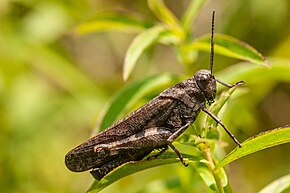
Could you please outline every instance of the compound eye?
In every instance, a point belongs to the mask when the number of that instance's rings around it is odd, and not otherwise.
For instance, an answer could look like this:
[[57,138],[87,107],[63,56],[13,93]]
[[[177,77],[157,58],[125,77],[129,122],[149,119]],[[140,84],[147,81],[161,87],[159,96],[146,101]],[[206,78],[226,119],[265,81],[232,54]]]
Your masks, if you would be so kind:
[[203,89],[204,88],[208,85],[210,81],[210,77],[206,75],[202,75],[204,76],[201,76],[200,81],[200,85]]
[[200,78],[201,81],[206,81],[208,79],[207,75],[202,75]]
[[205,74],[201,76],[200,79],[201,81],[205,83],[210,81],[211,77],[209,76],[211,75]]
[[204,90],[207,84],[207,79],[204,79],[202,78],[198,81],[197,82],[198,86],[203,90]]

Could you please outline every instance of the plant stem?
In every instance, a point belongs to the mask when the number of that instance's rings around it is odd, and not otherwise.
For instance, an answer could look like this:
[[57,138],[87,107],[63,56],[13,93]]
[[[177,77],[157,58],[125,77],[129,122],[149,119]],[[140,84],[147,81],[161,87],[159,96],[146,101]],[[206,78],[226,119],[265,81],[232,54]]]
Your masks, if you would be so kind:
[[204,151],[203,149],[205,156],[206,160],[208,161],[208,165],[214,177],[216,183],[217,189],[219,193],[224,193],[224,189],[222,185],[222,181],[219,175],[218,176],[218,172],[214,171],[215,165],[215,164],[212,157],[212,153],[210,149],[210,145],[205,143],[204,144]]

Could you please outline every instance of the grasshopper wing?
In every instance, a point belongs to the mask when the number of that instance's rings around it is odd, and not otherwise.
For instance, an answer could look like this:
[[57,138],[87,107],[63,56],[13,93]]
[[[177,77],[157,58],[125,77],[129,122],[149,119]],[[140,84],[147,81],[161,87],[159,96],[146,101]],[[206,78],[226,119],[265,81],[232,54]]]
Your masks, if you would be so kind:
[[138,109],[100,133],[86,141],[81,144],[67,153],[65,159],[65,163],[68,169],[75,172],[80,172],[88,170],[94,168],[99,167],[113,159],[118,155],[103,154],[97,151],[94,151],[94,147],[99,144],[105,144],[124,139],[147,128],[153,127],[157,127],[163,124],[167,119],[174,108],[178,105],[178,101],[174,99],[160,97],[158,96],[153,99]]

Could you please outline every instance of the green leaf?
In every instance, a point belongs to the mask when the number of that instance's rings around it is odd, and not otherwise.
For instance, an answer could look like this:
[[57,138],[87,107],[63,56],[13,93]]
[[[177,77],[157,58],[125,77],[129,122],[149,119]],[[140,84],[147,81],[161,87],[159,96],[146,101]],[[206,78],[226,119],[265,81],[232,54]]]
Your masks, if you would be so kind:
[[177,58],[180,63],[185,65],[185,72],[187,75],[191,75],[193,70],[193,65],[191,64],[195,63],[198,57],[198,51],[196,50],[191,49],[190,45],[181,43],[181,44],[178,45],[180,46],[176,46],[176,50]]
[[115,13],[117,12],[112,13],[108,12],[108,13],[103,12],[96,15],[91,19],[80,24],[74,31],[78,34],[85,34],[98,32],[103,31],[113,30],[122,32],[133,33],[139,32],[152,26],[152,24],[140,18],[131,15],[127,15],[122,13]]
[[[124,177],[140,171],[154,167],[163,165],[168,164],[181,162],[177,156],[174,152],[166,152],[156,159],[148,160],[134,161],[128,162],[118,167],[111,172],[105,176],[100,181],[96,180],[93,183],[87,192],[94,193],[98,192],[111,184],[116,181]],[[187,163],[191,163],[191,162],[200,160],[200,157],[191,155],[183,154],[184,158]]]
[[126,80],[132,72],[137,60],[147,47],[148,48],[150,45],[154,44],[159,37],[162,32],[166,31],[165,27],[161,25],[157,25],[153,27],[144,31],[135,37],[135,38],[129,47],[126,53],[125,60],[123,68],[123,79]]
[[287,175],[282,177],[274,181],[268,185],[258,192],[259,193],[266,193],[281,192],[285,190],[289,187],[290,187],[290,174]]
[[122,111],[131,107],[141,98],[150,93],[153,91],[159,90],[167,87],[179,81],[181,78],[180,76],[169,74],[161,74],[163,75],[159,75],[146,78],[130,84],[125,87],[116,94],[110,103],[108,107],[104,111],[102,121],[100,122],[99,129],[101,131],[113,124],[120,115]]
[[[205,183],[208,187],[215,191],[217,191],[216,179],[215,178],[212,172],[209,168],[208,164],[206,160],[201,160],[199,164],[196,168],[196,169],[199,173],[199,174]],[[216,175],[219,176],[219,180],[221,181],[221,186],[223,187],[227,186],[228,182],[227,176],[224,170],[222,168],[221,171],[220,169]]]
[[216,190],[216,183],[214,177],[212,173],[206,164],[201,162],[196,169],[201,177],[203,181],[204,181],[207,186],[214,190]]
[[174,15],[166,6],[162,0],[148,0],[148,5],[151,10],[159,20],[171,27],[174,28],[181,30],[180,29],[179,21],[178,20]]
[[[194,135],[189,135],[184,133],[176,139],[176,141],[184,145],[195,146],[196,146],[196,141],[197,137]],[[194,127],[194,125],[189,126],[192,127]]]
[[[224,144],[226,143],[218,139],[220,138],[219,130],[217,129],[218,123],[208,115],[207,114],[203,114],[201,120],[203,122],[199,124],[204,126],[198,128],[198,133],[200,133],[202,137],[208,139],[214,140],[216,141],[211,141],[222,146],[226,145]],[[233,94],[237,88],[238,90],[240,86],[239,86],[228,89],[227,91],[222,92],[222,93],[218,99],[210,106],[209,110],[220,118],[222,117],[220,115],[218,116],[219,113],[223,107]]]
[[290,69],[290,62],[289,60],[274,58],[269,58],[269,60],[271,64],[271,69],[267,68],[263,68],[260,66],[255,65],[251,65],[251,63],[247,62],[241,62],[224,69],[223,70],[216,73],[215,72],[215,76],[220,78],[221,79],[226,82],[232,82],[240,80],[245,80],[246,82],[246,86],[249,82],[251,84],[264,83],[269,81],[274,82],[286,81],[286,82],[290,81],[290,75],[289,77]]
[[[269,58],[269,62],[271,63],[271,69],[256,65],[252,65],[252,63],[248,62],[241,62],[230,66],[222,70],[215,73],[215,77],[223,80],[224,82],[233,83],[237,81],[243,80],[247,83],[239,89],[237,90],[247,92],[247,90],[253,92],[251,98],[251,102],[247,101],[252,104],[258,103],[270,92],[272,92],[273,87],[280,82],[290,82],[290,62],[289,60],[273,58]],[[219,84],[218,85],[218,90],[224,87]],[[266,87],[259,85],[267,85]],[[248,115],[243,114],[247,117]],[[246,108],[243,109],[246,110]]]
[[192,24],[197,15],[197,14],[201,8],[205,1],[206,0],[191,0],[191,1],[182,18],[183,29],[189,34],[190,31],[192,27]]
[[171,30],[166,30],[168,31],[164,31],[163,34],[162,32],[158,40],[159,43],[166,45],[170,45],[174,46],[180,44],[181,40],[180,37],[179,37]]
[[237,147],[231,152],[221,161],[216,166],[215,170],[218,170],[225,165],[237,159],[264,149],[290,142],[290,129],[289,125],[284,127],[277,128],[266,132],[264,132],[249,139],[242,143],[242,148]]
[[[222,93],[219,99],[211,106],[210,110],[213,114],[217,115],[225,104],[229,99],[230,97],[239,86],[236,86],[231,88],[227,91]],[[205,128],[210,128],[215,127],[219,124],[217,122],[213,120],[210,116],[207,115],[206,118],[205,125],[206,123]]]
[[[250,62],[268,67],[270,67],[269,63],[268,62],[265,57],[254,48],[248,44],[232,37],[230,36],[220,34],[216,34],[215,37],[215,53],[242,60],[250,61]],[[191,48],[194,49],[205,51],[210,51],[210,37],[211,36],[207,35],[201,37],[197,39],[191,44]]]
[[227,193],[235,193],[233,191],[230,183],[228,183],[227,186],[224,187],[224,192]]

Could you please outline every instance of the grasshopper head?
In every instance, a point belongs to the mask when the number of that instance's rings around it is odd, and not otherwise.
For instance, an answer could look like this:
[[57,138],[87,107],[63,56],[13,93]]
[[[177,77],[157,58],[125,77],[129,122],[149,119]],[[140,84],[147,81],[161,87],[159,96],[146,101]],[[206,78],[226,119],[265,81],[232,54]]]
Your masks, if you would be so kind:
[[213,103],[216,95],[216,81],[214,77],[209,70],[198,70],[194,76],[194,77],[199,88],[203,93],[208,103],[209,104]]

